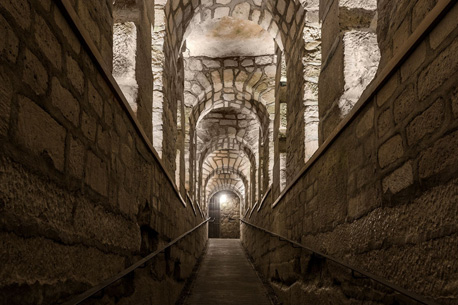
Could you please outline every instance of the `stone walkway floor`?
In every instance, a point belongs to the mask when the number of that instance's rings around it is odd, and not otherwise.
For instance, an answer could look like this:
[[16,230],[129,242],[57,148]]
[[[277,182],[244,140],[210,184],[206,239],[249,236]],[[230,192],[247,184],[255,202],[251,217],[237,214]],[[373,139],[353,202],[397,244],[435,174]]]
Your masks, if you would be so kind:
[[231,304],[244,305],[270,305],[272,304],[267,296],[266,290],[246,257],[239,239],[209,239],[207,252],[201,263],[196,279],[192,285],[191,292],[186,301],[186,305],[227,305]]

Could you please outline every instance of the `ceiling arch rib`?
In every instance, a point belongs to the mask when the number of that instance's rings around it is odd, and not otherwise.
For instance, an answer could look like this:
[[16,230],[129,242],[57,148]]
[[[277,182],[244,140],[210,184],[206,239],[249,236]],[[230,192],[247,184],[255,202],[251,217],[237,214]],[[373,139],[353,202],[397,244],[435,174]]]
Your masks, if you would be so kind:
[[196,125],[205,114],[217,107],[232,107],[246,109],[255,114],[263,127],[268,124],[269,115],[267,109],[275,103],[274,91],[276,64],[276,59],[274,55],[257,58],[219,59],[191,58],[187,59],[187,68],[185,72],[185,103],[187,107],[192,107],[191,126]]

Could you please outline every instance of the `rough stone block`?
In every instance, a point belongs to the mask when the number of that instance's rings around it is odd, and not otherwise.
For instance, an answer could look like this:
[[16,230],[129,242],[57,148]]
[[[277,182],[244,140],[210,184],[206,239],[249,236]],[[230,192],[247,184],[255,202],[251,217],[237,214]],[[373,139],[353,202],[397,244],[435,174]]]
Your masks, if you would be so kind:
[[455,55],[458,54],[458,39],[455,39],[450,46],[445,49],[444,51],[437,55],[433,62],[421,73],[419,77],[418,84],[419,98],[422,99],[428,96],[435,90],[438,88],[454,74],[458,69],[458,57]]
[[83,177],[84,164],[84,160],[85,152],[86,150],[84,146],[77,138],[71,137],[70,140],[70,148],[68,162],[68,167],[70,174],[80,179]]
[[79,53],[80,51],[81,45],[78,39],[68,24],[68,23],[64,18],[60,11],[61,10],[55,9],[54,12],[54,19],[57,25],[60,29],[63,35],[64,36],[74,52]]
[[6,20],[0,14],[0,37],[3,37],[0,41],[0,54],[4,54],[4,57],[8,60],[12,62],[16,62],[18,54],[19,41],[16,35]]
[[80,107],[78,102],[68,90],[62,87],[58,79],[53,77],[52,82],[52,86],[51,101],[53,106],[57,107],[64,117],[70,121],[75,126],[79,126],[79,119]]
[[18,141],[33,152],[43,157],[50,159],[58,170],[62,171],[64,167],[64,155],[66,130],[54,120],[51,116],[29,99],[24,97],[20,97],[19,102],[18,127],[17,134]]
[[0,69],[0,135],[3,136],[7,135],[10,118],[11,101],[13,93],[13,88],[8,76],[2,67]]
[[83,94],[84,90],[84,75],[78,63],[71,56],[67,56],[66,60],[67,62],[67,74],[75,89],[81,94]]
[[108,171],[107,164],[92,152],[88,152],[87,162],[85,172],[85,182],[94,190],[104,196],[107,196],[108,192]]
[[375,188],[369,188],[369,189],[362,191],[355,197],[349,199],[348,204],[348,216],[353,219],[359,218],[372,210],[378,206],[379,202]]
[[379,165],[383,168],[390,164],[394,162],[403,156],[404,152],[403,143],[402,139],[400,135],[396,135],[381,145],[378,151],[378,155]]
[[458,116],[458,88],[457,88],[454,93],[452,97],[452,111],[455,118],[457,118]]
[[32,18],[31,17],[31,13],[30,2],[27,0],[7,0],[0,2],[0,6],[4,7],[13,17],[18,24],[21,28],[26,29],[30,26]]
[[397,169],[388,176],[383,179],[383,192],[385,193],[389,191],[391,194],[395,194],[413,184],[413,177],[412,162],[409,161],[401,167]]
[[442,172],[451,171],[456,171],[456,168],[458,168],[458,154],[456,154],[456,149],[458,146],[458,133],[457,131],[437,141],[433,146],[426,150],[422,153],[419,162],[419,174],[421,178],[427,178],[431,176]]
[[0,244],[0,248],[6,250],[2,254],[4,264],[2,270],[2,279],[6,282],[24,284],[30,282],[45,285],[56,285],[65,278],[70,277],[74,280],[91,285],[95,285],[119,272],[125,268],[125,264],[124,257],[111,254],[107,254],[93,248],[89,248],[84,246],[70,246],[55,242],[48,239],[38,237],[28,238],[23,238],[11,233],[1,233]]
[[442,125],[445,114],[444,102],[441,98],[432,105],[422,113],[415,118],[406,128],[407,136],[407,141],[409,145],[414,145],[425,136],[432,133]]
[[91,202],[83,199],[74,210],[74,226],[80,229],[76,232],[84,240],[95,240],[102,244],[112,247],[118,248],[130,251],[138,251],[140,248],[140,229],[137,223],[127,220],[119,214],[116,214],[109,210],[104,209],[103,206],[95,205]]
[[94,141],[95,141],[97,128],[97,124],[95,118],[92,117],[85,112],[83,111],[81,122],[81,129],[83,133],[89,140]]
[[25,52],[24,65],[23,74],[22,78],[24,83],[28,84],[37,95],[43,94],[47,91],[48,85],[48,74],[46,70],[42,64],[39,60],[30,50],[26,49]]
[[372,129],[374,122],[374,108],[372,107],[366,111],[364,115],[359,122],[356,128],[356,136],[359,138],[363,137],[368,131]]
[[382,137],[386,135],[393,127],[393,121],[391,111],[391,109],[387,109],[379,115],[377,122],[377,127],[378,137]]
[[411,33],[410,25],[410,21],[407,17],[402,23],[398,29],[396,31],[393,38],[393,54],[397,54],[409,37]]
[[61,69],[62,55],[62,50],[60,42],[56,38],[44,19],[37,15],[35,25],[35,39],[40,49],[56,69]]
[[88,100],[90,104],[94,109],[101,119],[103,116],[103,100],[102,98],[91,82],[88,82]]
[[414,87],[410,85],[396,98],[393,104],[394,110],[394,120],[397,125],[404,120],[412,111],[413,108],[416,101],[416,97]]

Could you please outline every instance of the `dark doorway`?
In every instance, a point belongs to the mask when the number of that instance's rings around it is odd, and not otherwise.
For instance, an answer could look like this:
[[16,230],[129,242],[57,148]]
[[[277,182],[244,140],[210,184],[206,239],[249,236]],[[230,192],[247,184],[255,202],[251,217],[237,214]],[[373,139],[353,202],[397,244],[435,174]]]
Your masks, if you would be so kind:
[[220,238],[220,203],[218,199],[217,201],[217,196],[213,196],[210,201],[209,208],[209,215],[211,219],[210,223],[209,224],[209,238]]

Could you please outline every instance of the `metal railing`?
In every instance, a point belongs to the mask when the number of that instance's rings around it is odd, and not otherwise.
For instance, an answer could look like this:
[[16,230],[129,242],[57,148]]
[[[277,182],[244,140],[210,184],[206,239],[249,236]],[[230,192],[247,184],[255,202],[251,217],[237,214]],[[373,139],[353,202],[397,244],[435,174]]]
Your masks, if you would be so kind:
[[295,248],[301,248],[327,260],[334,262],[336,264],[351,270],[353,275],[356,271],[356,273],[360,274],[365,277],[393,290],[410,299],[415,301],[421,304],[430,305],[438,305],[436,302],[428,300],[423,296],[405,289],[389,282],[385,279],[371,273],[363,270],[359,268],[348,264],[338,259],[332,257],[328,255],[310,248],[292,240],[263,228],[248,222],[240,218],[241,223],[245,224],[279,239],[280,240],[291,244]]
[[209,218],[204,221],[192,229],[181,235],[175,239],[170,242],[162,248],[150,254],[114,276],[108,279],[96,286],[90,289],[68,301],[61,305],[75,305],[80,304],[84,301],[87,300],[99,292],[115,282],[121,279],[154,258],[156,256],[172,246],[188,235],[192,233],[201,227],[211,219]]

